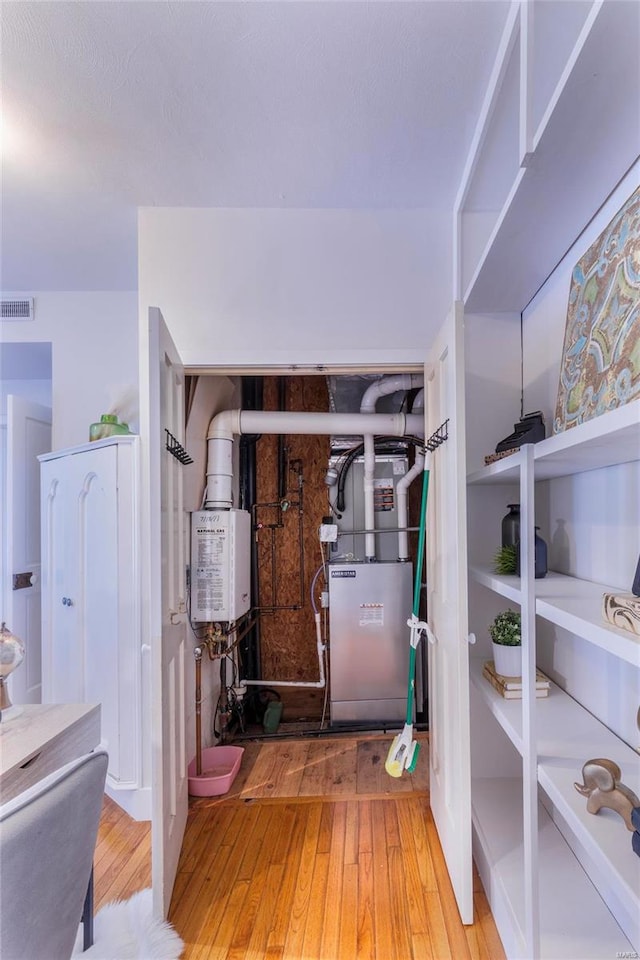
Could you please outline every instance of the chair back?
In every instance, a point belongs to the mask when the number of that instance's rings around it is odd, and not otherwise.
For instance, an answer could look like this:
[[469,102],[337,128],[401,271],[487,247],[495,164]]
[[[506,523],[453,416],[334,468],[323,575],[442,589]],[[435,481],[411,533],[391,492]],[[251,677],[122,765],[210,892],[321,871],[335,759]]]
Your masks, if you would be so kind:
[[90,876],[103,799],[108,760],[106,752],[96,751],[69,764],[39,782],[0,808],[0,956],[6,960],[69,960],[73,950]]

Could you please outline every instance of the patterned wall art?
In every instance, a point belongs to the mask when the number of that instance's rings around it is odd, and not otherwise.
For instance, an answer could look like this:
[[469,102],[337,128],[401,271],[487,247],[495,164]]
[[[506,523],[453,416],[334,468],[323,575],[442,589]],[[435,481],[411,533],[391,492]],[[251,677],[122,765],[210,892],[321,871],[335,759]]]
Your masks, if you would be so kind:
[[558,433],[640,397],[640,187],[633,194],[576,265],[572,274],[558,393],[553,431]]

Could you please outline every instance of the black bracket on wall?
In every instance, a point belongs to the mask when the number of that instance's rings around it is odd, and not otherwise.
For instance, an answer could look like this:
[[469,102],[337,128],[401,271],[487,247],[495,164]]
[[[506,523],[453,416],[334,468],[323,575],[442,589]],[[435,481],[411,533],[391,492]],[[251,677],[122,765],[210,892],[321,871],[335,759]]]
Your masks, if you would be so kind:
[[165,427],[166,441],[166,450],[182,464],[185,465],[193,463],[193,459],[186,450],[174,436]]
[[425,442],[425,447],[427,451],[432,452],[448,439],[448,426],[449,420],[447,418]]

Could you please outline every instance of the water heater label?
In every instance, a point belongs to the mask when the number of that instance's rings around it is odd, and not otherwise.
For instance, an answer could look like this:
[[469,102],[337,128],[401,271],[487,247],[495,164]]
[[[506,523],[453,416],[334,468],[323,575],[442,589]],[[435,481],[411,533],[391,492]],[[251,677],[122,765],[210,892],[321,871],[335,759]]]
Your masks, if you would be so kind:
[[197,596],[197,607],[201,610],[206,610],[213,614],[222,610],[225,605],[225,565],[227,561],[227,531],[222,527],[205,527],[199,526],[197,530],[195,566],[195,585]]
[[331,578],[356,578],[356,571],[352,569],[344,570],[339,570],[331,569]]
[[381,627],[384,625],[384,604],[380,603],[362,603],[359,609],[359,626],[362,627],[370,626]]

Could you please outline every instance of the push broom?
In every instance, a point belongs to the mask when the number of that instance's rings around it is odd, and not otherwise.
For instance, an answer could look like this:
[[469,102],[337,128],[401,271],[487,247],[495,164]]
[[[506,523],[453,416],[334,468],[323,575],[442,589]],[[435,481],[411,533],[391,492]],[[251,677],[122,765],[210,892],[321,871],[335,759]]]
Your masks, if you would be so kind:
[[427,452],[424,466],[419,531],[419,536],[414,587],[412,618],[406,622],[410,629],[410,643],[406,719],[402,732],[395,737],[389,750],[385,765],[386,773],[399,779],[406,768],[411,774],[416,768],[420,747],[419,743],[413,739],[413,711],[415,680],[416,651],[421,635],[426,629],[426,625],[419,620],[419,610],[423,562],[426,533],[426,517],[431,453]]

